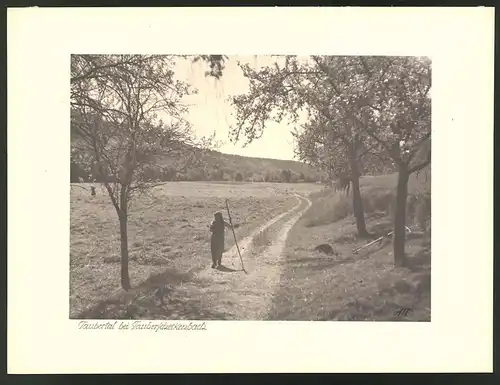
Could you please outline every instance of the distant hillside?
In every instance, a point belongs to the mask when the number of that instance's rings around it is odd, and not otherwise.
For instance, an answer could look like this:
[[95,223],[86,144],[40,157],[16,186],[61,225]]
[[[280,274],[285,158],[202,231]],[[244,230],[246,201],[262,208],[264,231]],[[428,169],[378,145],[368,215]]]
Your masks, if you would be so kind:
[[305,164],[297,161],[249,157],[222,153],[217,151],[202,151],[196,150],[199,161],[190,167],[176,170],[171,158],[158,156],[157,161],[159,168],[160,176],[155,173],[154,178],[158,178],[166,180],[193,181],[207,180],[214,181],[239,181],[268,182],[313,182],[321,180],[324,174],[316,170]]
[[[274,182],[312,182],[320,180],[323,174],[303,163],[291,160],[285,160],[249,157],[222,153],[217,151],[206,151],[201,156],[204,169],[198,168],[187,172],[178,176],[180,180],[211,180],[241,180],[259,182],[263,181]],[[202,171],[204,175],[199,175]],[[190,178],[194,175],[194,179]]]
[[[150,168],[147,173],[147,178],[152,180],[173,181],[242,181],[265,182],[314,182],[324,179],[324,174],[303,163],[297,161],[248,157],[223,153],[216,151],[203,151],[196,149],[192,149],[198,159],[189,166],[184,165],[180,167],[175,164],[180,163],[168,156],[156,155],[156,161],[157,167]],[[76,183],[80,180],[88,181],[87,173],[76,164],[72,162],[71,167],[71,181]]]
[[[159,144],[155,153],[150,152],[148,156],[150,165],[143,167],[140,171],[142,177],[148,180],[175,181],[223,181],[286,182],[314,182],[323,179],[324,174],[298,161],[248,157],[226,154],[212,150],[204,150],[182,141],[178,141],[174,139],[168,139],[168,144]],[[78,111],[71,109],[71,182],[99,180],[98,175],[90,176],[96,165],[92,166],[92,156],[86,152],[88,138],[80,130],[78,124],[83,121]],[[102,119],[101,124],[101,131],[106,132],[114,130],[114,124]],[[114,144],[112,137],[106,142],[107,150],[116,152],[119,146]],[[116,158],[115,153],[107,155],[112,159]]]

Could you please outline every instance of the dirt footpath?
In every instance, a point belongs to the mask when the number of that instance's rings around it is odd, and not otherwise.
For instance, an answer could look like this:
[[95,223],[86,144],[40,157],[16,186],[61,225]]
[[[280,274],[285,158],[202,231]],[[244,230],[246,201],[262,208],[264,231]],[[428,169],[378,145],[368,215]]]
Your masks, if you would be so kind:
[[249,236],[239,242],[240,249],[246,273],[242,269],[236,246],[234,246],[224,254],[222,266],[219,270],[207,268],[197,273],[194,280],[203,288],[203,301],[211,310],[224,315],[224,319],[253,320],[261,320],[265,318],[270,309],[273,297],[278,287],[283,265],[283,251],[287,236],[293,225],[310,206],[311,202],[306,198],[296,195],[297,205],[290,210],[274,218],[262,226]]
[[167,269],[161,274],[153,276],[141,285],[126,293],[122,293],[116,298],[109,298],[90,310],[84,313],[78,318],[109,319],[144,319],[157,320],[161,319],[182,320],[261,320],[265,319],[271,307],[272,299],[279,287],[279,283],[284,264],[283,251],[288,233],[294,224],[311,205],[311,201],[297,194],[290,197],[298,202],[293,208],[276,216],[255,230],[248,236],[238,241],[246,273],[242,269],[241,262],[236,246],[232,246],[223,256],[220,269],[212,269],[210,260],[202,267],[195,267],[185,273],[175,269]]

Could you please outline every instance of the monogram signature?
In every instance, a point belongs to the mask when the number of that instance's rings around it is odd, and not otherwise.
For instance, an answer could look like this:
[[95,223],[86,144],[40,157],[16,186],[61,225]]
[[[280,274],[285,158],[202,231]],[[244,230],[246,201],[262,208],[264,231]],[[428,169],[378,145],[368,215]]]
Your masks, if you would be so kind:
[[409,308],[401,308],[394,312],[395,317],[396,316],[400,316],[404,317],[410,314],[413,310]]

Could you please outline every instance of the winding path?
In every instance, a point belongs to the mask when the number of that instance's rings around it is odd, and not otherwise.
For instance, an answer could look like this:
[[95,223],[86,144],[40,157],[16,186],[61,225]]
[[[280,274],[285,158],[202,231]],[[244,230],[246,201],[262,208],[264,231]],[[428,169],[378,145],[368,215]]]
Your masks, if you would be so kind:
[[262,320],[270,310],[272,299],[279,285],[284,256],[282,252],[290,229],[311,205],[311,200],[296,194],[298,202],[294,208],[273,218],[244,239],[239,241],[240,249],[247,274],[241,270],[241,265],[236,246],[234,246],[224,254],[222,264],[228,268],[226,272],[208,268],[198,272],[196,276],[197,280],[207,283],[202,295],[212,299],[209,304],[211,309],[228,315],[229,319],[250,320]]

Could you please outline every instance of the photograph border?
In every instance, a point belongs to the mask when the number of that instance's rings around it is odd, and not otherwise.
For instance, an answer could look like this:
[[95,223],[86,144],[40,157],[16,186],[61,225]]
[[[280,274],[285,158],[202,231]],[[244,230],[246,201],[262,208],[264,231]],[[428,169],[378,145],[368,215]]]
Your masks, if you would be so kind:
[[[493,132],[493,11],[486,8],[464,9],[455,8],[355,9],[245,9],[223,8],[201,9],[86,9],[8,9],[8,99],[9,194],[8,277],[8,370],[12,373],[120,372],[124,368],[132,373],[275,372],[407,372],[490,371],[492,367],[492,282],[485,280],[484,276],[492,276],[493,256],[493,231],[478,225],[491,222],[493,200],[491,175],[493,170],[491,141]],[[209,321],[209,331],[195,337],[193,333],[139,334],[101,331],[81,332],[67,318],[69,219],[69,165],[60,160],[69,158],[68,89],[69,53],[104,53],[133,51],[137,53],[198,53],[223,52],[227,54],[260,53],[289,53],[319,53],[326,43],[307,36],[337,36],[348,27],[357,31],[343,40],[331,42],[327,54],[405,54],[429,56],[433,59],[433,201],[432,320],[430,325],[419,323],[285,322]],[[153,38],[188,28],[186,21],[207,32],[200,36],[184,36],[184,41],[160,42],[163,52],[155,52]],[[473,209],[462,205],[461,221],[454,221],[453,202],[459,202],[477,191],[484,191],[484,199],[475,200]],[[464,183],[458,192],[449,188],[464,169],[473,174],[477,183]],[[102,35],[84,29],[90,20],[120,33]],[[226,367],[216,367],[205,359],[213,354],[214,345]],[[163,346],[176,346],[176,355],[165,363],[161,354]],[[474,136],[446,135],[455,130],[469,131],[471,126],[485,127],[484,132],[475,128]],[[481,250],[468,243],[457,245],[451,241],[470,239],[482,240]],[[319,345],[319,354],[310,354],[296,362],[294,357]],[[278,23],[283,33],[273,39],[266,38],[266,31],[275,30]],[[137,351],[150,353],[135,357],[125,354],[132,344]],[[467,311],[460,319],[452,316],[467,301]],[[35,350],[35,346],[52,346],[52,355]],[[25,203],[34,200],[43,203],[27,212]],[[307,32],[294,28],[300,21],[309,22]],[[456,157],[438,156],[436,150],[455,152]],[[54,130],[54,135],[44,135],[36,126]],[[230,29],[241,30],[237,37],[222,33]],[[254,31],[250,20],[258,20],[262,30]],[[472,66],[474,70],[474,82],[466,80]],[[415,27],[424,20],[427,29],[423,32]],[[459,335],[463,349],[453,349]],[[461,92],[451,92],[460,79]],[[31,183],[51,188],[32,189]],[[23,105],[30,105],[29,115],[22,110]],[[37,286],[36,297],[27,291]],[[217,41],[216,36],[225,36],[225,42]],[[167,27],[162,17],[173,21]],[[39,272],[50,272],[49,280]],[[468,263],[475,250],[474,264]],[[487,165],[478,170],[473,164]],[[468,157],[458,156],[467,150]],[[467,39],[475,44],[463,45]]]

